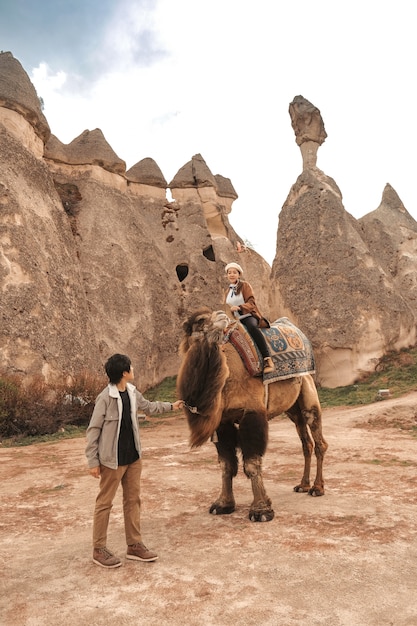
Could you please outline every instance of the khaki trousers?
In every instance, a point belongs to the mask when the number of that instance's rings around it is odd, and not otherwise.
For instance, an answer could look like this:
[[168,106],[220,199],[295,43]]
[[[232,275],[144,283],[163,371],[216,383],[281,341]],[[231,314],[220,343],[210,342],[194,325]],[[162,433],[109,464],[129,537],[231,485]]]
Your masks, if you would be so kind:
[[117,489],[121,482],[123,491],[123,508],[126,543],[130,545],[141,542],[140,521],[140,481],[143,462],[139,459],[132,464],[120,466],[116,470],[100,465],[100,481],[99,492],[96,500],[93,523],[93,548],[107,547],[107,533],[110,514]]

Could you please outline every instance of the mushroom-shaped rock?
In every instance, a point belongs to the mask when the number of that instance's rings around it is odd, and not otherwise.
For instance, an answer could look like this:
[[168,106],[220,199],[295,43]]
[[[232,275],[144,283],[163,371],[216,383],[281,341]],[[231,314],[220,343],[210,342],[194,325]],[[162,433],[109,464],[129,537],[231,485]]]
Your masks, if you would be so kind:
[[33,128],[37,136],[45,143],[49,138],[51,132],[47,121],[41,110],[41,102],[32,83],[27,74],[18,60],[14,58],[11,52],[0,52],[0,106],[14,111],[22,115]]
[[126,167],[125,161],[119,158],[108,143],[100,129],[96,129],[92,131],[86,130],[69,144],[62,144],[56,137],[52,136],[45,147],[45,157],[54,161],[66,163],[72,165],[97,165],[108,171],[121,175],[125,175]]
[[155,187],[166,189],[167,187],[167,182],[161,170],[157,164],[153,159],[148,157],[143,159],[130,168],[126,173],[126,178],[133,182],[149,185]]
[[216,173],[215,178],[217,188],[217,192],[220,197],[233,198],[231,199],[235,200],[239,197],[235,190],[232,184],[230,179],[222,176]]
[[316,166],[318,148],[325,140],[327,136],[319,109],[300,95],[295,97],[289,106],[292,127],[296,136],[296,142],[300,147],[303,160],[303,169],[312,168]]
[[289,106],[289,111],[293,128],[296,136],[296,141],[299,146],[306,141],[313,141],[321,145],[325,140],[327,136],[319,109],[302,96],[300,95],[295,97]]
[[67,146],[60,141],[55,135],[51,134],[45,146],[44,151],[44,156],[47,158],[56,162],[69,163],[69,156],[67,152]]
[[192,156],[192,160],[185,164],[177,173],[169,185],[169,189],[177,189],[205,187],[214,187],[217,191],[217,184],[214,176],[208,167],[200,154]]

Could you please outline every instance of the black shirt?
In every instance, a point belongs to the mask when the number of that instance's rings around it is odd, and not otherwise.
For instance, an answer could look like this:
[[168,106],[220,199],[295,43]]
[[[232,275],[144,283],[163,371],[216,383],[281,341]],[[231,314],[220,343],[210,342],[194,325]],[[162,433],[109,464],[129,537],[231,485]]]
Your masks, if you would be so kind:
[[122,415],[118,443],[118,465],[128,465],[136,461],[140,457],[136,449],[134,439],[132,424],[130,399],[127,390],[125,391],[119,391],[123,406]]

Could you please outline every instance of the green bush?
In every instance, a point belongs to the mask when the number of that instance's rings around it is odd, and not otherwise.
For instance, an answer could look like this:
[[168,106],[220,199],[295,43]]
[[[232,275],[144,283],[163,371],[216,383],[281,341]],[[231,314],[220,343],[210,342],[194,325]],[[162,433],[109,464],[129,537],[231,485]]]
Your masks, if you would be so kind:
[[408,392],[417,390],[417,347],[412,349],[389,352],[380,359],[373,373],[365,375],[353,385],[331,389],[322,387],[318,389],[319,397],[323,408],[338,406],[348,406],[372,403],[381,399],[378,395],[378,389],[390,389],[390,397],[398,397]]

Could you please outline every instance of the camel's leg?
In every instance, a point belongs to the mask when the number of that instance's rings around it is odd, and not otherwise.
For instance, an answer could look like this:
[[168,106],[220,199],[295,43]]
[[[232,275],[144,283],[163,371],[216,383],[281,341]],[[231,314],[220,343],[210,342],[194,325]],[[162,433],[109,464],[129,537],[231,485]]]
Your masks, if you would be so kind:
[[313,486],[309,491],[309,495],[317,496],[324,495],[324,489],[323,468],[324,456],[327,450],[328,445],[323,436],[322,431],[321,411],[317,412],[313,411],[312,419],[308,421],[311,433],[314,440],[314,451],[315,451],[317,467],[315,480]]
[[[313,496],[319,496],[324,495],[323,464],[324,456],[328,446],[322,435],[321,412],[320,405],[317,403],[309,410],[300,407],[300,398],[297,402],[287,413],[290,418],[294,423],[301,441],[304,457],[304,472],[300,483],[294,487],[294,491],[301,492],[307,492]],[[316,475],[313,487],[310,486],[311,456],[312,458],[313,446],[317,463],[317,468]],[[313,439],[309,436],[308,427],[310,429]]]
[[235,501],[233,493],[233,478],[237,475],[238,461],[236,453],[237,439],[237,432],[235,426],[231,423],[220,424],[216,432],[217,440],[215,443],[218,455],[218,459],[222,472],[222,489],[219,496],[210,508],[210,513],[215,514],[231,514],[235,509]]
[[313,487],[309,489],[308,493],[313,496],[317,496],[324,495],[323,462],[328,445],[325,440],[322,433],[322,413],[316,387],[313,378],[309,376],[302,378],[302,389],[298,401],[304,419],[310,429],[311,434],[314,440],[314,448],[317,465],[317,469]]
[[259,522],[271,521],[274,517],[271,501],[266,492],[263,481],[262,470],[262,457],[265,453],[268,436],[268,424],[265,412],[246,411],[239,425],[239,440],[243,458],[244,470],[245,474],[251,480],[253,495],[253,501],[250,507],[249,516],[250,521]]
[[296,404],[287,413],[290,418],[294,423],[298,434],[301,441],[304,458],[304,469],[300,484],[299,484],[294,487],[294,491],[299,492],[309,492],[310,488],[310,482],[311,460],[313,449],[313,442],[309,434],[307,426],[307,421],[306,417]]

